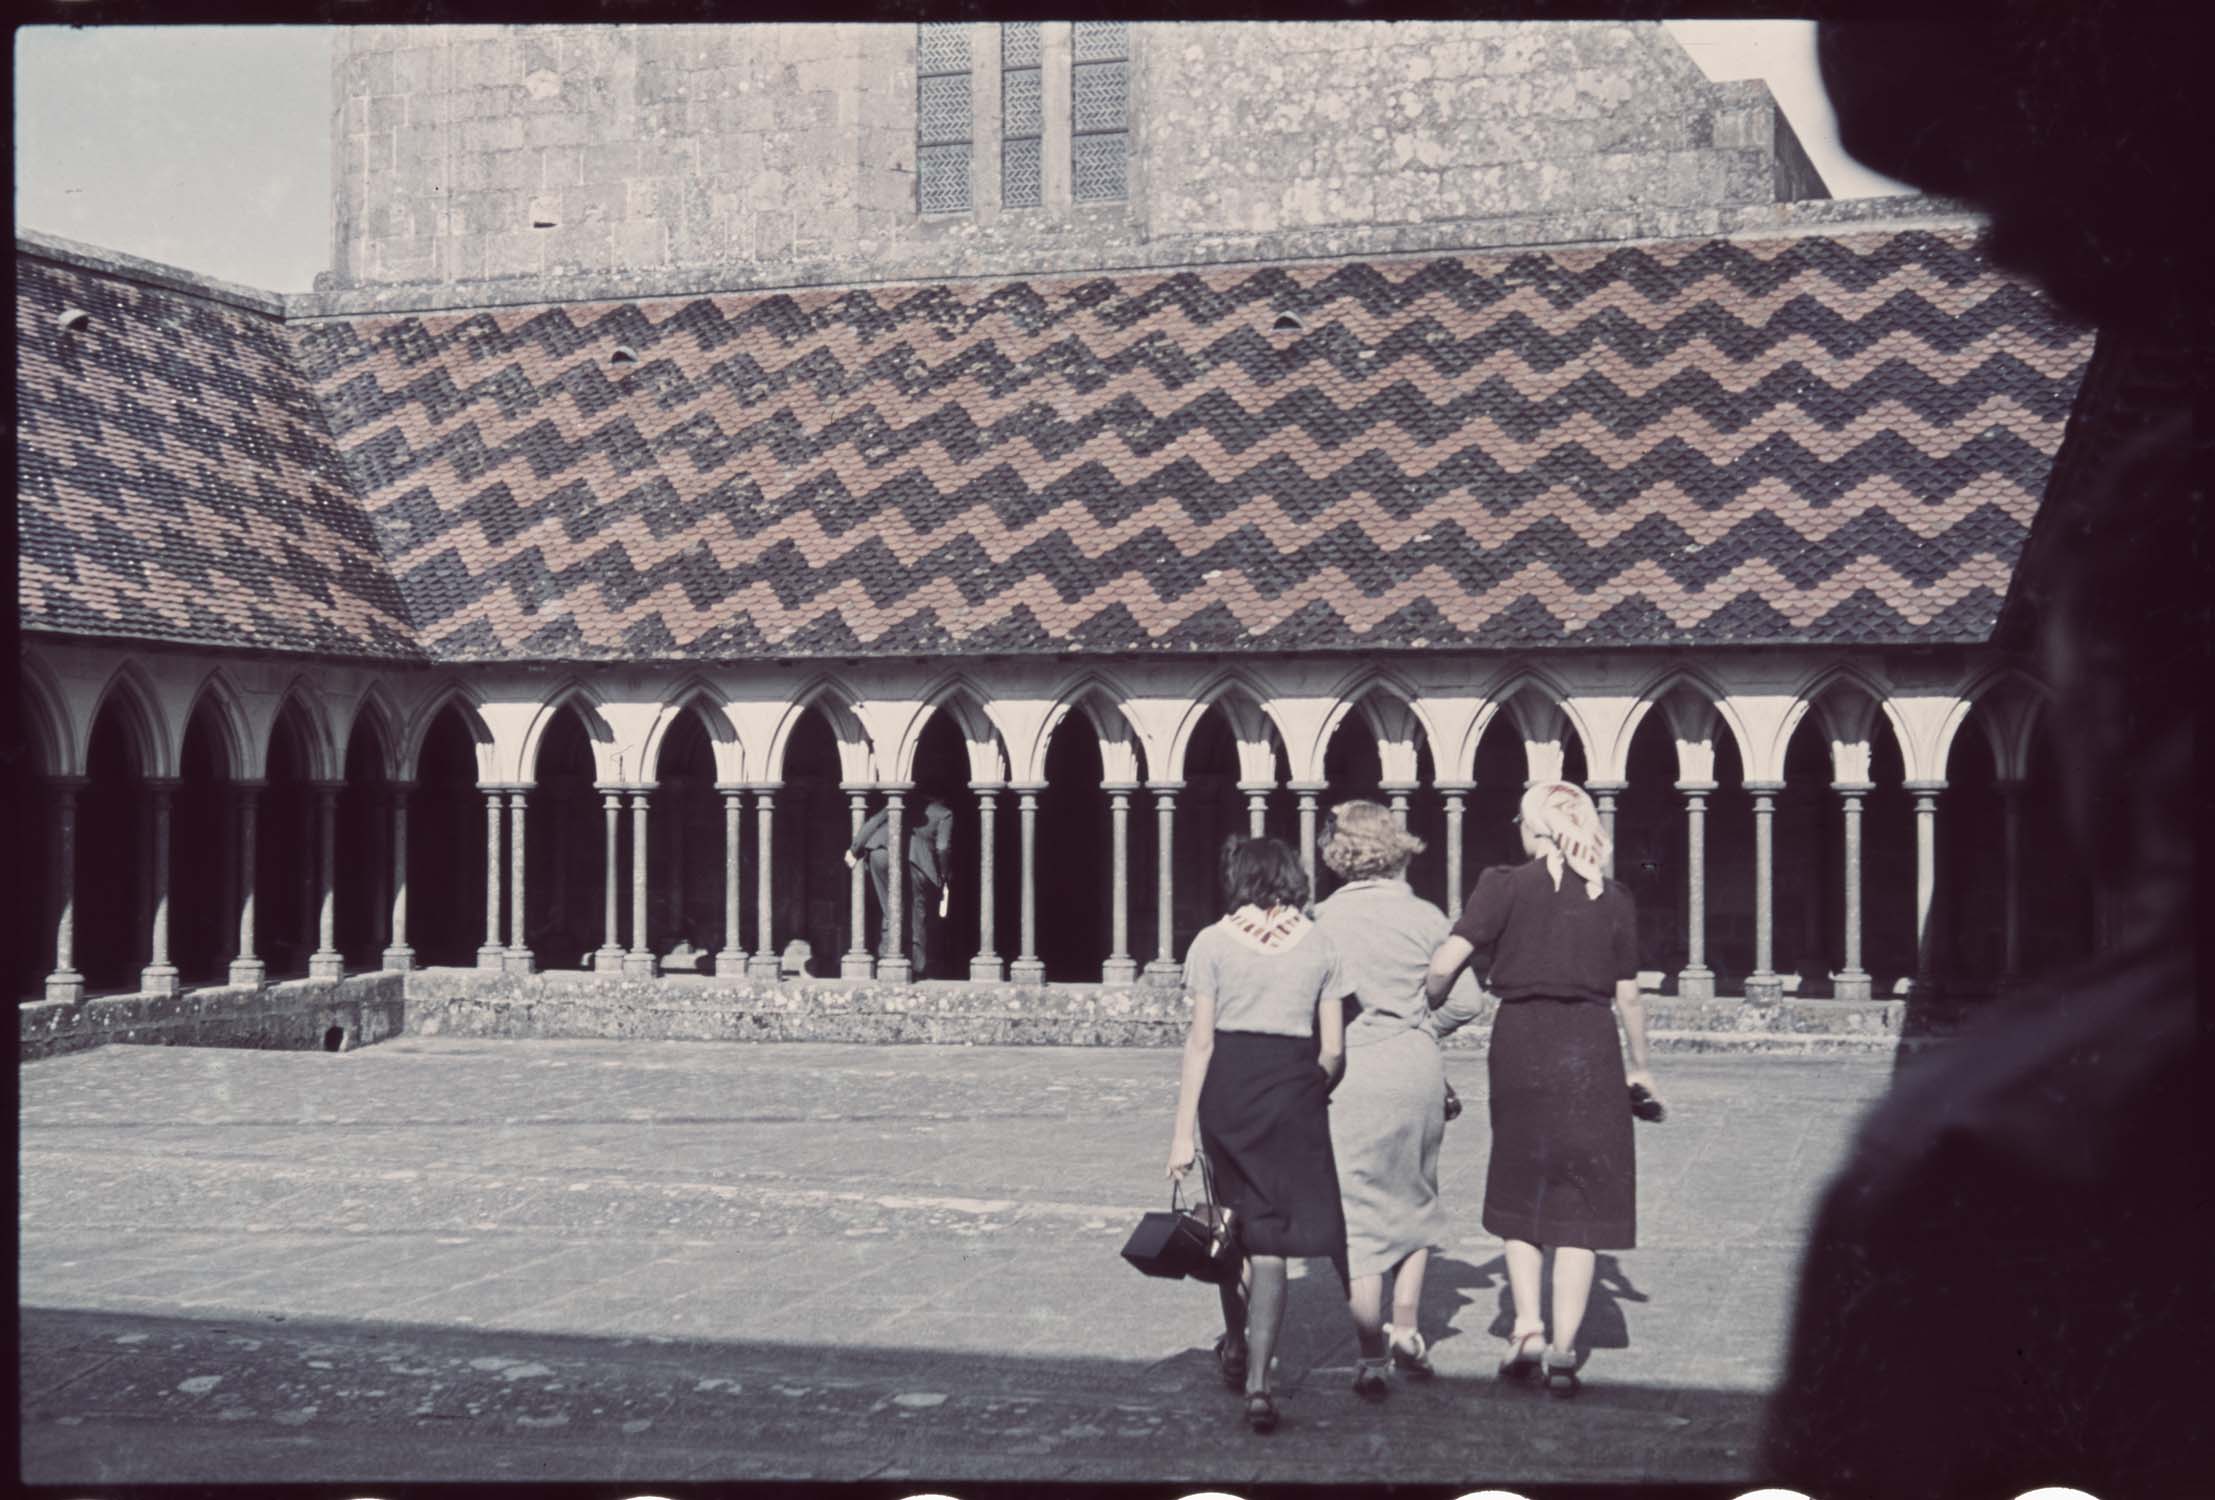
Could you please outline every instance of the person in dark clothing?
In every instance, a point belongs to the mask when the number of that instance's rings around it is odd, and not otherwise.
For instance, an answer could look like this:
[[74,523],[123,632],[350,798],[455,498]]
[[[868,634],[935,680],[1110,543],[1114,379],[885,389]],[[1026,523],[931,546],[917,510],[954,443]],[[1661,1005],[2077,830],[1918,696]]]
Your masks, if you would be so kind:
[[[929,924],[932,913],[943,919],[947,909],[947,884],[950,871],[953,820],[951,810],[941,797],[928,796],[918,823],[908,830],[908,868],[904,902],[912,978],[926,978]],[[866,857],[879,911],[885,919],[880,948],[881,957],[894,956],[898,939],[889,922],[888,811],[881,809],[866,819],[851,841],[846,856],[849,868]]]
[[2194,48],[2158,14],[2096,5],[2006,7],[1987,25],[1822,29],[1822,62],[1847,146],[1872,167],[1989,207],[1995,253],[2101,324],[2099,345],[2001,621],[2002,635],[2036,647],[2054,696],[2049,713],[2078,858],[2116,904],[2110,950],[1995,1005],[1974,1029],[1905,1071],[1822,1198],[1804,1259],[1785,1371],[1767,1414],[1760,1477],[1825,1496],[1995,1494],[2064,1485],[2102,1496],[2207,1494],[2215,1462],[2203,1397],[2215,1384],[2204,1233],[2210,1194],[2200,1132],[2193,757],[2207,630],[2205,475],[2190,446],[2209,364],[2202,238],[2181,221],[2202,194]]
[[[1510,1379],[1540,1372],[1553,1393],[1572,1396],[1577,1388],[1578,1339],[1600,1250],[1635,1245],[1636,1178],[1628,1084],[1653,1089],[1637,975],[1635,903],[1626,890],[1603,874],[1609,845],[1590,797],[1579,787],[1563,782],[1538,782],[1526,792],[1518,821],[1528,862],[1484,870],[1454,930],[1433,955],[1425,986],[1432,1006],[1442,1005],[1461,970],[1479,953],[1489,958],[1486,986],[1500,997],[1488,1057],[1492,1148],[1481,1222],[1504,1239],[1515,1321],[1499,1372]],[[1540,1279],[1546,1245],[1555,1247],[1551,1345],[1541,1315]],[[1609,1001],[1622,1016],[1632,1056],[1627,1074]]]

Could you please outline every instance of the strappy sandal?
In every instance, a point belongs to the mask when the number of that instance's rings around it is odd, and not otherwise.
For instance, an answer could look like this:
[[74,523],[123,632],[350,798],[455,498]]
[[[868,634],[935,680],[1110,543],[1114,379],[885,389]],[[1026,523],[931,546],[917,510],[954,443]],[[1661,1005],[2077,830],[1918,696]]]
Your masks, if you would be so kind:
[[1233,1344],[1230,1334],[1226,1333],[1218,1338],[1213,1348],[1220,1375],[1226,1386],[1234,1390],[1243,1390],[1249,1365],[1247,1347],[1243,1342]]
[[1393,1363],[1408,1374],[1426,1379],[1434,1376],[1436,1371],[1429,1355],[1426,1342],[1415,1328],[1399,1329],[1387,1323],[1383,1330],[1388,1340],[1390,1356]]
[[1555,1353],[1549,1347],[1541,1358],[1542,1380],[1547,1393],[1561,1399],[1574,1398],[1579,1392],[1581,1384],[1577,1371],[1581,1361],[1574,1351],[1569,1355],[1566,1363],[1557,1363]]
[[1352,1388],[1356,1395],[1368,1400],[1382,1400],[1390,1394],[1389,1375],[1391,1356],[1387,1355],[1373,1359],[1358,1356]]
[[[1545,1336],[1543,1328],[1511,1334],[1507,1351],[1499,1364],[1497,1372],[1499,1378],[1513,1380],[1525,1379],[1540,1372],[1543,1366],[1543,1355]],[[1527,1352],[1533,1339],[1540,1343],[1540,1353],[1533,1355]]]
[[1279,1421],[1279,1414],[1272,1396],[1267,1392],[1249,1392],[1246,1398],[1245,1415],[1248,1426],[1258,1434],[1265,1434],[1275,1431]]

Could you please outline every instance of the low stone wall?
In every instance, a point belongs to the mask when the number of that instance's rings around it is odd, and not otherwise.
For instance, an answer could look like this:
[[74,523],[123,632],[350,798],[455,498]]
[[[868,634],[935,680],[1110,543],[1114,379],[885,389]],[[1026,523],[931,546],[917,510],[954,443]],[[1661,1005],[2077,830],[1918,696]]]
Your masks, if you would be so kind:
[[400,1034],[406,1022],[405,975],[380,971],[332,980],[289,980],[258,987],[230,986],[195,988],[174,996],[147,994],[101,996],[77,1002],[35,1001],[20,1006],[20,1060],[27,1061],[115,1043],[295,1050],[349,1050]]
[[[1177,990],[1076,985],[1015,986],[944,981],[904,985],[818,980],[785,984],[686,976],[642,980],[569,971],[523,976],[452,967],[419,971],[407,977],[409,1033],[471,1037],[981,1044],[985,1045],[1176,1046],[1182,1041],[1188,1012]],[[1655,1051],[1890,1052],[1908,1029],[1907,1001],[1852,1002],[1787,999],[1771,1004],[1648,996],[1648,1029]],[[1490,1030],[1488,1013],[1447,1041],[1450,1047],[1482,1051]]]

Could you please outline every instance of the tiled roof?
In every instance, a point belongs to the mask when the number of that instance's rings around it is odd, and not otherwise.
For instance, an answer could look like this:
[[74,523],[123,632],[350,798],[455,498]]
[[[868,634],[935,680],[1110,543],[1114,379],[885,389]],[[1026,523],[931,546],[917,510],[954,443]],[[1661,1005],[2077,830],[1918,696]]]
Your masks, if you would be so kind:
[[[334,655],[417,656],[420,652],[401,598],[279,319],[237,306],[41,258],[17,256],[17,444],[19,608],[27,629]],[[91,314],[84,331],[64,334],[56,321],[70,307]]]
[[2051,465],[2092,338],[1975,254],[1968,231],[1912,232],[724,296],[331,320],[297,327],[293,341],[422,649],[440,659],[692,658],[808,654],[1966,642],[1988,637]]

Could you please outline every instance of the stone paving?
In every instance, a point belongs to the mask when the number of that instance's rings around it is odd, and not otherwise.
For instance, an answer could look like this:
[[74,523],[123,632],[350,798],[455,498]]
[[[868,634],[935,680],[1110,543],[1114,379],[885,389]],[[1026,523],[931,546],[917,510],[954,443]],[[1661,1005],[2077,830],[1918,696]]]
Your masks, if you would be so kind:
[[1451,1054],[1448,1071],[1470,1109],[1449,1128],[1442,1177],[1457,1231],[1428,1281],[1424,1313],[1441,1376],[1371,1407],[1351,1396],[1352,1334],[1326,1267],[1297,1268],[1280,1373],[1286,1424],[1269,1439],[1246,1433],[1211,1367],[1215,1299],[1197,1285],[1142,1279],[1116,1256],[1137,1214],[1159,1203],[1178,1054],[1165,1050],[410,1039],[342,1054],[110,1047],[21,1067],[20,1270],[23,1465],[33,1482],[803,1478],[944,1480],[1743,1481],[1764,1389],[1776,1376],[1800,1236],[1814,1196],[1891,1067],[1871,1058],[1678,1057],[1658,1072],[1672,1118],[1639,1130],[1641,1247],[1602,1259],[1585,1395],[1563,1403],[1491,1378],[1508,1302],[1500,1246],[1477,1225],[1486,1148],[1484,1059]]

